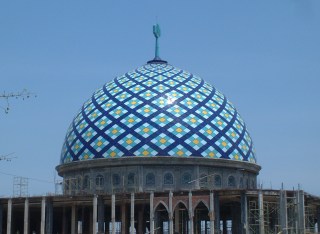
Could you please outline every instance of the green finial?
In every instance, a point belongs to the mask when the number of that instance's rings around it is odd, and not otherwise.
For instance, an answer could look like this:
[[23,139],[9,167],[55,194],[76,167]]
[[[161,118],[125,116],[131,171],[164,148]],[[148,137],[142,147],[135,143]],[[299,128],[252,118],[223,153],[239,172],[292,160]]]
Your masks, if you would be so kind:
[[155,56],[153,60],[148,61],[148,63],[158,63],[167,64],[167,61],[162,60],[159,55],[159,48],[158,39],[161,35],[160,27],[159,24],[155,24],[154,26],[153,24],[153,33],[156,39],[155,52]]
[[160,58],[159,55],[159,48],[158,39],[161,35],[160,27],[159,24],[155,24],[157,25],[153,25],[153,33],[156,39],[155,55],[156,60],[157,59]]

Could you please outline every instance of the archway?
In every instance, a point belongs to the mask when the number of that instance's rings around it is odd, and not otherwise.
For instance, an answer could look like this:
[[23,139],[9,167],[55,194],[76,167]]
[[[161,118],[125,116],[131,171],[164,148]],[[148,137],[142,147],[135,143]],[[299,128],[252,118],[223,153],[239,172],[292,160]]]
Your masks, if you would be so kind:
[[183,233],[187,234],[188,232],[188,227],[189,219],[188,210],[183,202],[179,202],[174,209],[174,233],[179,233],[179,234]]
[[155,220],[154,233],[157,234],[169,234],[169,220],[168,211],[164,204],[162,203],[161,203],[156,207],[155,214]]
[[210,224],[209,211],[207,206],[202,202],[200,202],[196,207],[194,213],[194,231],[195,233],[204,234],[209,234],[210,232]]

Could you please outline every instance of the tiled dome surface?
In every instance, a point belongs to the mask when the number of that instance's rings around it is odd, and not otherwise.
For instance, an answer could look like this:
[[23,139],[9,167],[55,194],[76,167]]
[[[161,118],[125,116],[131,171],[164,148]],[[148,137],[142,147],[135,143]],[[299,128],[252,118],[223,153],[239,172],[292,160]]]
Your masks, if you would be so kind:
[[199,77],[190,73],[167,64],[155,63],[150,63],[116,78],[99,89],[92,96],[84,105],[72,122],[67,132],[61,155],[61,164],[78,161],[102,158],[111,158],[139,156],[150,157],[162,156],[181,157],[199,157],[256,162],[251,139],[247,131],[245,124],[232,104],[228,101],[224,95]]

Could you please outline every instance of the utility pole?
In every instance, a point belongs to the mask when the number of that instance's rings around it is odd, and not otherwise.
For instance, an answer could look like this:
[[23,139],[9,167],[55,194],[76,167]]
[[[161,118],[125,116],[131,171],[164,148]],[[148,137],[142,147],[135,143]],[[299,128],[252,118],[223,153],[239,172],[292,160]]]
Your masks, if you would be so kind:
[[0,155],[0,161],[10,161],[15,158],[17,157],[15,156],[10,156],[14,154],[15,153],[9,153],[11,154],[4,155]]
[[24,100],[29,98],[32,97],[37,97],[36,95],[29,92],[25,89],[24,88],[21,92],[13,93],[14,92],[8,93],[4,92],[1,94],[0,95],[0,99],[4,99],[6,103],[5,106],[1,106],[0,104],[0,108],[3,109],[6,114],[8,114],[10,109],[9,99],[11,98],[20,99]]

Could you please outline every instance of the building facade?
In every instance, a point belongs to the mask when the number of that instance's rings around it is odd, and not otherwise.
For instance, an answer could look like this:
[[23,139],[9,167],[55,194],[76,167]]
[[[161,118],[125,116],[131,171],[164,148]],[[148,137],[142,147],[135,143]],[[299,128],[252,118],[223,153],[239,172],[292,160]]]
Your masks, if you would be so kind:
[[83,105],[71,123],[66,135],[62,149],[60,163],[57,167],[58,174],[63,177],[63,194],[40,197],[18,197],[1,199],[0,213],[1,233],[39,233],[43,234],[108,233],[190,233],[241,233],[315,233],[320,215],[320,198],[306,194],[302,191],[264,190],[257,185],[257,177],[261,168],[257,163],[252,141],[245,123],[236,109],[228,99],[213,86],[194,74],[175,67],[160,59],[157,48],[155,59],[140,67],[114,79],[96,91]]

